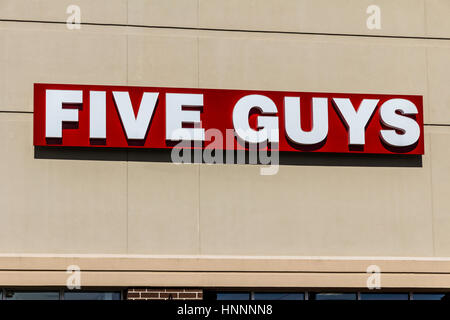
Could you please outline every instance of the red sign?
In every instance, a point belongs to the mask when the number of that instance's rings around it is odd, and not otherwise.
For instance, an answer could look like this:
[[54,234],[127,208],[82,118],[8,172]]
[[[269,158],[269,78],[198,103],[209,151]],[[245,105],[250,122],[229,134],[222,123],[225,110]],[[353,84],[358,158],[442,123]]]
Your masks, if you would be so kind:
[[192,141],[192,147],[240,150],[254,145],[267,143],[268,148],[272,150],[299,152],[326,152],[388,154],[424,154],[423,109],[422,96],[271,91],[144,87],[46,84],[35,84],[34,89],[34,146],[141,148],[173,148]]

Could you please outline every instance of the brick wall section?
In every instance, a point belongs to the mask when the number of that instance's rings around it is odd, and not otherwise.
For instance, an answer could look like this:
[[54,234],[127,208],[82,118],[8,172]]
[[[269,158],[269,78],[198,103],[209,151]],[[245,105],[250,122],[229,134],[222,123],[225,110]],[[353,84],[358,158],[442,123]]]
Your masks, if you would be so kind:
[[129,288],[127,291],[127,300],[166,300],[170,299],[177,300],[203,300],[203,290],[196,288]]

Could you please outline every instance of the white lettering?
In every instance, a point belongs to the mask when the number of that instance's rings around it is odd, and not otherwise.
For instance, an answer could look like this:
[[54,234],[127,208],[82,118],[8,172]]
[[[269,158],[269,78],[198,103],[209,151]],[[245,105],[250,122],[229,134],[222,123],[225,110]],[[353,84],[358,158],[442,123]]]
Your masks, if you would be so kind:
[[300,108],[300,97],[285,97],[284,102],[285,106],[285,124],[287,136],[292,142],[307,145],[313,145],[322,142],[327,137],[328,131],[328,98],[313,98],[312,103],[312,130],[308,132],[303,131],[301,127]]
[[333,99],[340,114],[349,131],[349,145],[365,145],[365,128],[369,121],[379,101],[378,99],[363,99],[357,111],[355,109],[349,98],[334,98]]
[[168,93],[166,95],[166,140],[176,141],[183,140],[187,137],[191,140],[198,141],[205,141],[205,133],[203,128],[182,128],[183,123],[191,123],[195,125],[201,125],[200,116],[200,110],[183,110],[183,107],[199,107],[203,108],[203,94],[190,94]]
[[126,134],[127,138],[131,140],[144,140],[149,127],[150,121],[154,113],[159,93],[144,92],[137,115],[136,117],[135,117],[130,97],[128,92],[113,92],[114,99]]
[[[403,99],[392,99],[387,101],[381,106],[380,111],[381,120],[384,125],[402,131],[402,134],[398,134],[395,130],[381,130],[380,132],[382,140],[390,146],[401,147],[410,146],[417,142],[420,136],[420,127],[416,121],[404,115],[411,115],[419,113],[416,107],[411,101]],[[402,115],[396,113],[396,111],[400,111]]]
[[106,91],[90,91],[90,139],[106,139]]
[[247,95],[240,99],[236,104],[233,111],[233,123],[237,136],[244,141],[251,143],[260,143],[267,140],[270,142],[278,142],[279,140],[278,117],[274,116],[267,116],[259,115],[257,121],[257,126],[262,129],[258,131],[251,128],[249,122],[249,114],[252,109],[255,108],[259,109],[263,114],[276,114],[278,110],[274,102],[268,97],[261,95]]
[[63,104],[81,104],[83,99],[83,95],[81,90],[46,90],[46,121],[45,126],[46,138],[62,138],[62,125],[63,121],[68,122],[78,122],[78,110],[76,109],[63,108]]

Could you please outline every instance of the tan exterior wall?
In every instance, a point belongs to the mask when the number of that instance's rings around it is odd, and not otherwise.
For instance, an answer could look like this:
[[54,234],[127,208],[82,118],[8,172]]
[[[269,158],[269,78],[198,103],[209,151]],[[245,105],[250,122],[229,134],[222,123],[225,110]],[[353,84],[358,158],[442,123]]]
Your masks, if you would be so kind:
[[53,286],[62,287],[66,285],[68,275],[66,271],[67,266],[78,265],[81,269],[81,287],[93,286],[98,287],[110,286],[117,287],[144,287],[225,288],[313,288],[340,288],[367,289],[367,282],[370,275],[367,271],[368,266],[377,265],[381,270],[380,284],[383,289],[412,289],[423,290],[427,289],[440,290],[450,287],[450,259],[422,258],[402,258],[314,257],[284,257],[200,256],[182,256],[106,255],[22,255],[18,256],[1,256],[0,260],[3,270],[0,270],[0,281],[3,286]]
[[[246,286],[365,287],[367,263],[351,257],[371,257],[387,274],[386,287],[450,287],[450,265],[436,258],[450,256],[450,89],[450,2],[446,0],[378,0],[382,15],[382,30],[367,30],[365,9],[374,1],[301,0],[265,1],[176,0],[40,1],[0,0],[0,148],[3,152],[0,158],[0,254],[0,285],[65,285],[67,258],[13,258],[11,266],[7,256],[37,254],[90,255],[96,270],[83,268],[84,260],[79,260],[87,285],[122,286]],[[341,165],[334,159],[327,165],[282,165],[277,176],[261,176],[257,165],[179,165],[152,162],[152,154],[123,150],[89,151],[90,159],[84,159],[87,151],[64,151],[65,160],[37,156],[32,141],[33,82],[62,83],[307,91],[423,95],[425,111],[425,154],[419,167],[397,166],[395,159],[387,164],[371,165],[355,161],[354,165]],[[80,4],[83,24],[80,30],[67,30],[65,23],[68,4]],[[204,255],[232,256],[233,267],[225,274],[220,266],[209,269],[202,259]],[[122,267],[127,255],[179,255],[180,264],[160,258],[135,257],[131,266]],[[323,274],[318,256],[346,257],[345,264],[332,260]],[[411,263],[401,257],[430,258],[418,269],[409,270]],[[308,267],[295,267],[292,274],[284,272],[293,258],[306,263]],[[292,259],[282,259],[266,274],[260,272],[277,256],[288,256]],[[385,256],[394,257],[395,272],[384,268]],[[122,255],[105,263],[102,254]],[[37,267],[48,262],[55,263],[55,270]],[[164,273],[175,263],[179,272]],[[139,271],[133,270],[133,263],[146,265]],[[182,255],[195,255],[199,259],[187,260]],[[261,256],[261,263],[254,263],[253,256]],[[154,263],[163,265],[163,269],[155,271]],[[254,273],[243,273],[249,265]],[[318,159],[328,161],[327,154]]]

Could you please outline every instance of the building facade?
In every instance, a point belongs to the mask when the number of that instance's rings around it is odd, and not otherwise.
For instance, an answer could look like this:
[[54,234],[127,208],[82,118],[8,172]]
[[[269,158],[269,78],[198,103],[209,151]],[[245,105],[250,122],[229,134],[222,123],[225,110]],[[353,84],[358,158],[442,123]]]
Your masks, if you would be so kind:
[[[16,298],[195,299],[304,299],[339,298],[360,299],[378,297],[405,299],[443,297],[450,287],[450,0],[109,0],[0,0],[0,215],[0,286],[2,299]],[[237,164],[173,164],[156,150],[59,148],[40,148],[33,146],[33,85],[39,83],[107,85],[162,87],[417,95],[423,96],[425,152],[423,156],[328,154],[281,154],[278,174],[267,176],[260,175],[261,165]],[[67,284],[80,280],[81,290],[68,290]]]

